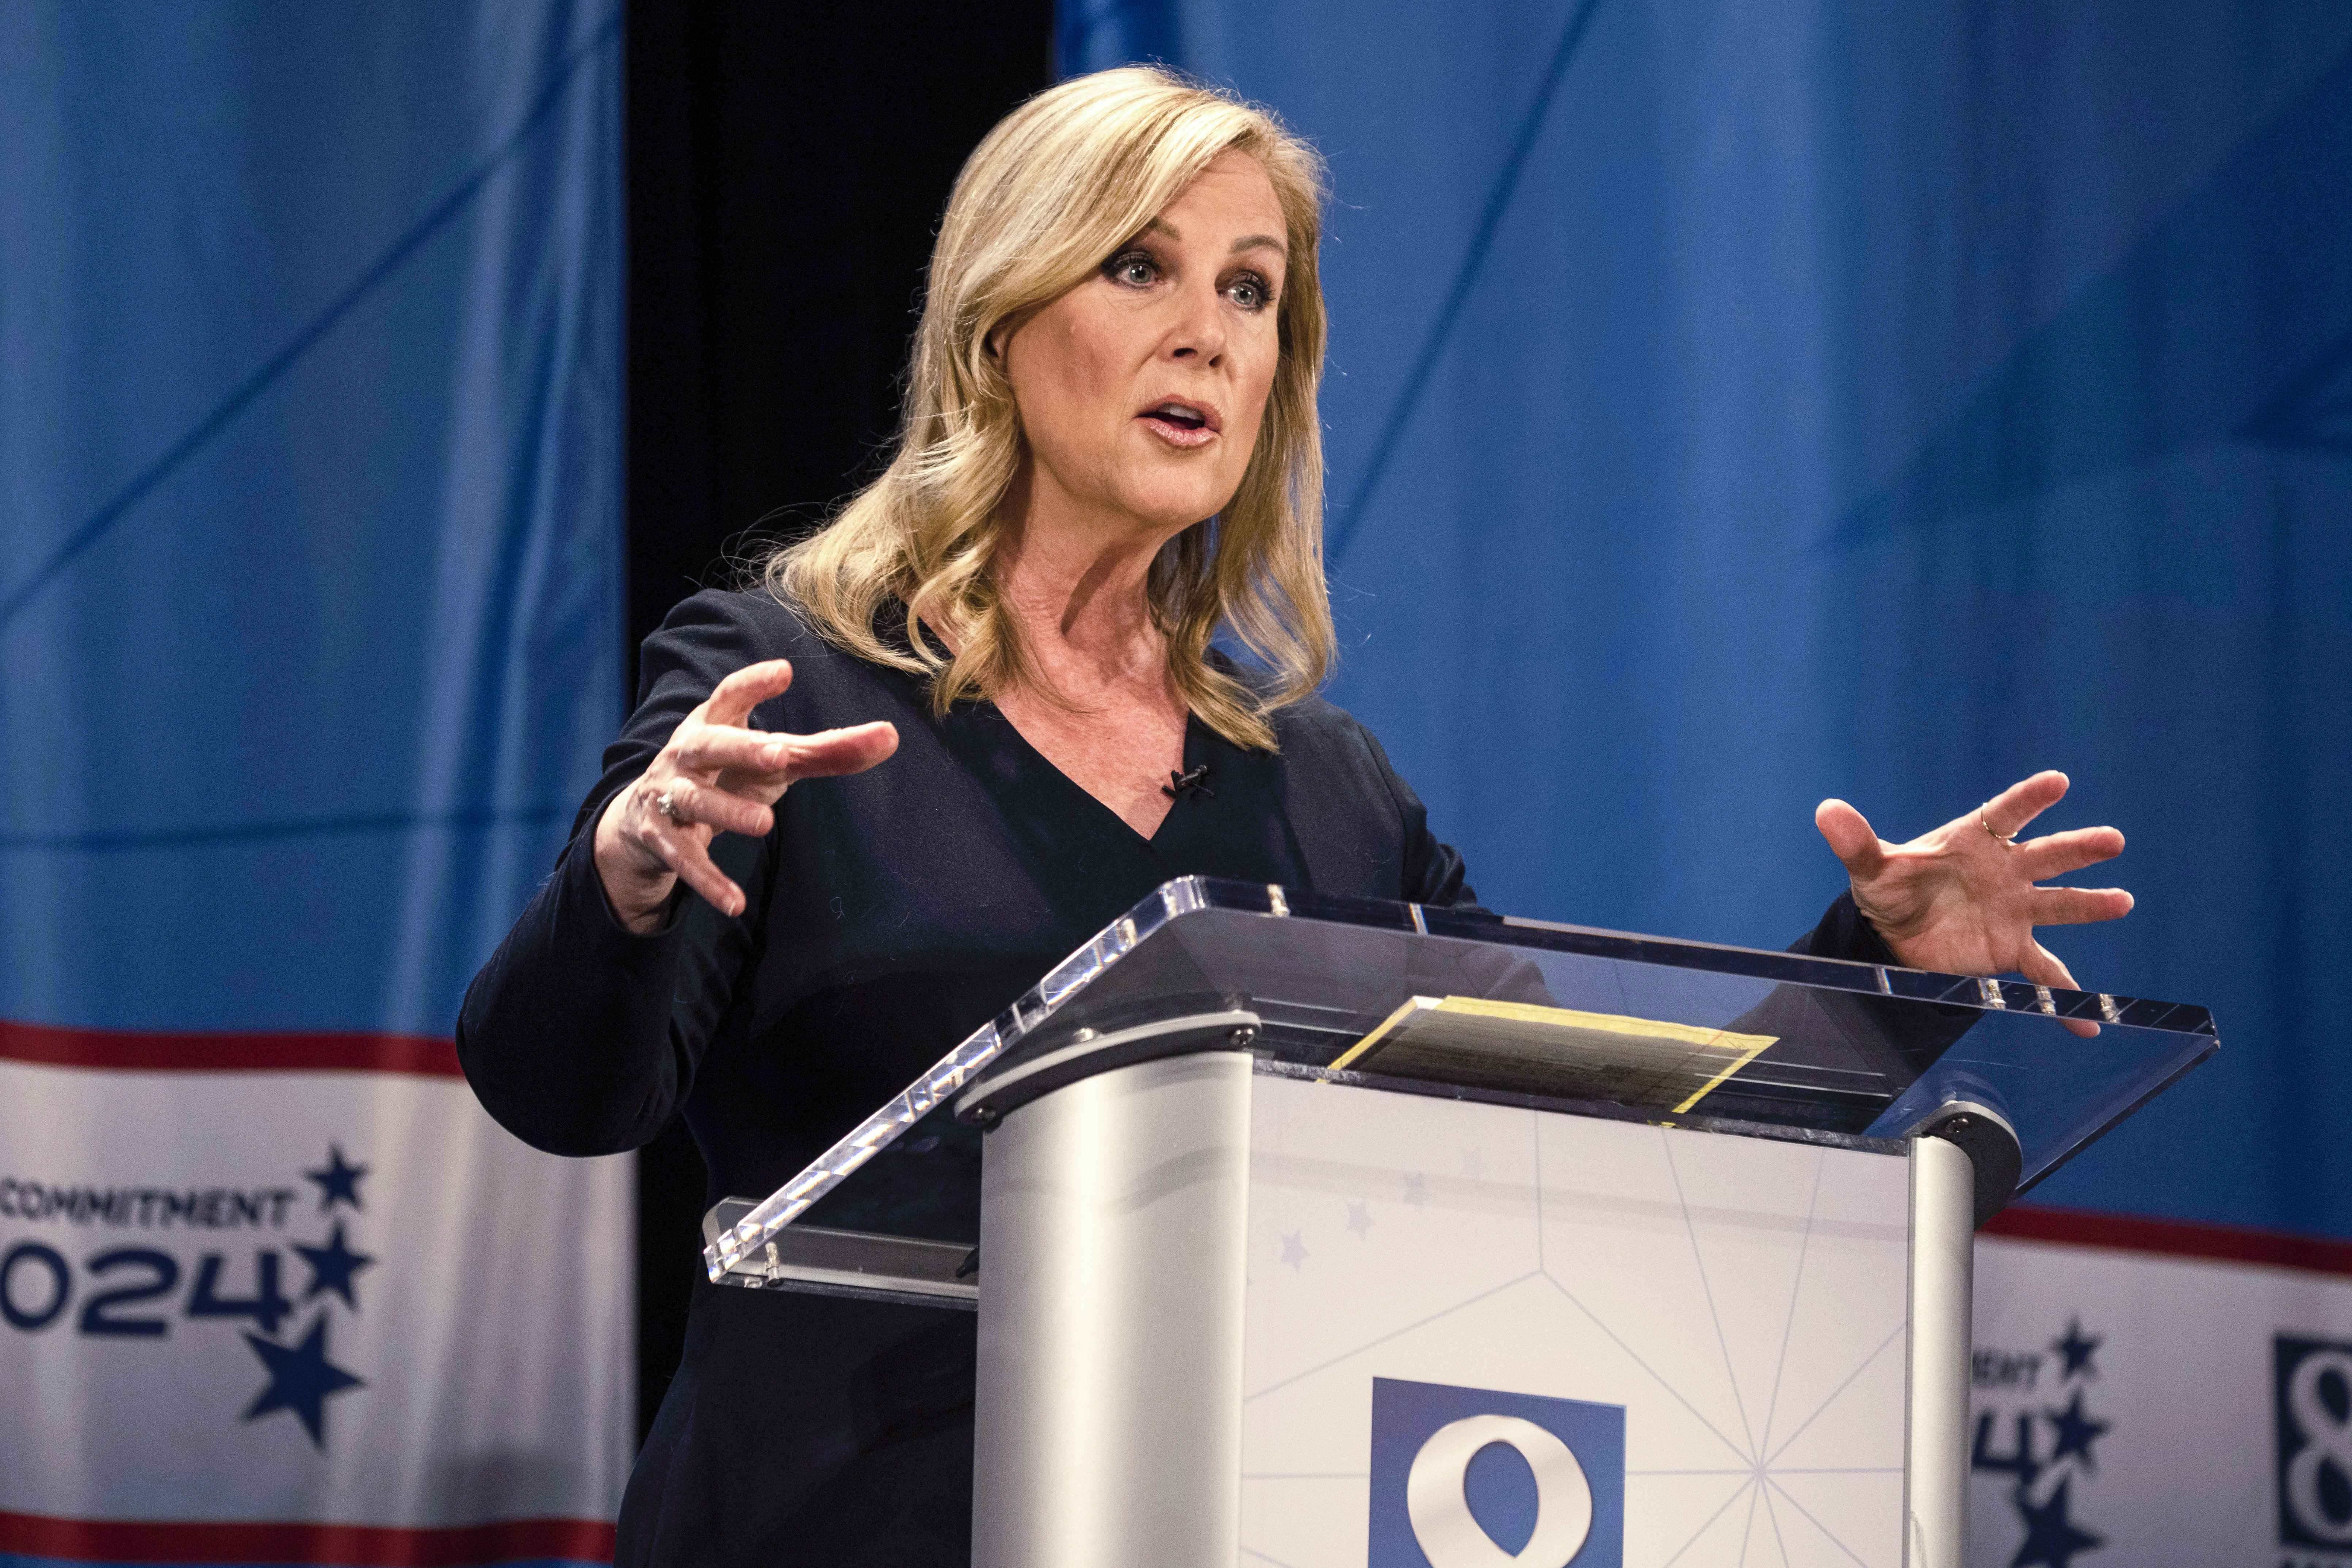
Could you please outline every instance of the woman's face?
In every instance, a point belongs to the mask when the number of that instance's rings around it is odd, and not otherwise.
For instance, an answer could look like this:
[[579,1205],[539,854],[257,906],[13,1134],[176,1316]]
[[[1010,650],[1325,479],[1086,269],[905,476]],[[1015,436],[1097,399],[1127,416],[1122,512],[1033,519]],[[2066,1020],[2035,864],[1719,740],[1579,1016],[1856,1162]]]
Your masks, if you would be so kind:
[[1097,274],[997,334],[1028,445],[1024,466],[1031,512],[1082,517],[1107,528],[1165,536],[1216,514],[1234,494],[1252,455],[1278,359],[1276,300],[1286,281],[1285,215],[1261,163],[1244,153],[1228,152],[1211,163],[1147,227],[1106,258]]

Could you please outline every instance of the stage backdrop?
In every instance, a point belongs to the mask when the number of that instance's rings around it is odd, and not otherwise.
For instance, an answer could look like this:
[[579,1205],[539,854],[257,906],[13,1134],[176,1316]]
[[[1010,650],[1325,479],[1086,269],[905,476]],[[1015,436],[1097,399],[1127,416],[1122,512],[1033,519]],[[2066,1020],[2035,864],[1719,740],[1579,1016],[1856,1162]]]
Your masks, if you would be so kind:
[[2038,827],[2117,823],[2131,848],[2085,882],[2131,887],[2140,909],[2119,926],[2046,934],[2092,987],[2212,1005],[2223,1053],[2028,1200],[2078,1214],[2012,1220],[2040,1239],[1987,1244],[1979,1563],[2352,1561],[2352,1305],[2337,1271],[2352,1252],[2248,1233],[2352,1238],[2352,1069],[2336,977],[2352,931],[2352,10],[2334,0],[1471,0],[1451,5],[1064,0],[1058,28],[1066,71],[1158,57],[1273,104],[1330,158],[1329,564],[1345,649],[1333,695],[1375,728],[1493,907],[1519,914],[1761,946],[1804,931],[1841,882],[1810,821],[1822,796],[1853,799],[1887,838],[1908,838],[2042,766],[2067,770],[2075,792]]
[[619,707],[620,20],[614,0],[472,0],[391,7],[18,0],[0,10],[0,1563],[470,1563],[607,1559],[630,1434],[629,1182],[625,1162],[564,1162],[524,1149],[476,1110],[447,1039],[465,984],[550,864]]

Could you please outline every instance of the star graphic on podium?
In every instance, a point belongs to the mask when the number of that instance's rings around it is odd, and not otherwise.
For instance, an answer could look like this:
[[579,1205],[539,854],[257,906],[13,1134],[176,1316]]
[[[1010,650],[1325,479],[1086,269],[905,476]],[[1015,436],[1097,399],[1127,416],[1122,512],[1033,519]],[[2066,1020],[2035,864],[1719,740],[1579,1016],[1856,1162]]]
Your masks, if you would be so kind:
[[2046,1568],[2069,1568],[2074,1554],[2105,1546],[2105,1538],[2080,1530],[2068,1519],[2071,1480],[2061,1480],[2046,1503],[2037,1508],[2030,1502],[2021,1489],[2013,1496],[2013,1502],[2027,1527],[2027,1537],[2012,1560],[2011,1568],[2030,1568],[2037,1563]]
[[2072,1454],[2080,1457],[2085,1470],[2096,1468],[2090,1445],[2110,1428],[2112,1424],[2091,1417],[2084,1411],[2084,1392],[2078,1387],[2068,1407],[2063,1410],[2046,1409],[2045,1414],[2056,1429],[2056,1442],[2051,1462],[2054,1464]]
[[331,1163],[323,1168],[304,1172],[306,1178],[319,1184],[321,1193],[320,1212],[331,1212],[338,1202],[347,1202],[355,1211],[363,1208],[357,1192],[357,1183],[368,1173],[369,1166],[347,1164],[338,1144],[331,1144]]
[[1303,1244],[1301,1233],[1294,1232],[1286,1235],[1283,1238],[1283,1262],[1293,1267],[1295,1271],[1298,1270],[1308,1255]]
[[363,1385],[362,1380],[328,1362],[326,1313],[322,1312],[299,1344],[286,1347],[249,1332],[244,1336],[267,1368],[270,1380],[240,1417],[248,1422],[279,1410],[290,1410],[300,1420],[315,1447],[323,1450],[324,1400],[332,1394]]
[[1358,1236],[1360,1240],[1368,1240],[1369,1233],[1374,1223],[1369,1212],[1368,1203],[1351,1201],[1348,1204],[1349,1216],[1346,1228]]
[[2095,1378],[2099,1374],[2091,1359],[2104,1342],[2104,1336],[2084,1336],[2077,1316],[2070,1320],[2069,1330],[2063,1338],[2051,1342],[2051,1348],[2061,1353],[2064,1361],[2062,1378],[2084,1377]]
[[329,1289],[338,1294],[355,1310],[357,1307],[352,1276],[373,1263],[373,1258],[349,1250],[343,1222],[338,1219],[327,1242],[322,1247],[293,1243],[292,1249],[301,1257],[310,1270],[310,1281],[303,1298],[306,1302]]

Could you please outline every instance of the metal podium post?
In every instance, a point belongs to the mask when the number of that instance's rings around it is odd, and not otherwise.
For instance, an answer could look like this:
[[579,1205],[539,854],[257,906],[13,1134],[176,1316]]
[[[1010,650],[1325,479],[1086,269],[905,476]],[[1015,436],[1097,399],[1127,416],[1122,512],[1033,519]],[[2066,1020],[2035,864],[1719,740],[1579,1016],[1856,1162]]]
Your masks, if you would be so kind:
[[1239,1534],[1243,1321],[1252,1058],[1228,1049],[1146,1061],[1078,1080],[1011,1111],[991,1132],[983,1175],[985,1279],[980,1319],[973,1563],[976,1568],[1083,1568],[1150,1563],[1154,1568],[1228,1568]]
[[1971,1346],[1972,1269],[1976,1174],[1969,1154],[1954,1142],[1929,1133],[1910,1142],[1908,1312],[1910,1329],[1907,1380],[1905,1506],[1905,1568],[1966,1568],[1969,1507],[1969,1367]]

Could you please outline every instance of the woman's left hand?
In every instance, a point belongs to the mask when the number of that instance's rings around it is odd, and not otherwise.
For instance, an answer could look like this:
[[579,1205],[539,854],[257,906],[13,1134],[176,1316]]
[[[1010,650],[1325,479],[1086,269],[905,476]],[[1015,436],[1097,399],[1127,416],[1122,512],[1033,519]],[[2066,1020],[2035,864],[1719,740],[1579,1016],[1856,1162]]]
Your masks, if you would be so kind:
[[[1985,975],[2016,973],[2039,984],[2079,990],[2066,966],[2034,938],[2036,925],[2086,923],[2120,918],[2134,907],[2133,896],[2119,889],[2045,888],[2035,884],[2110,858],[2125,848],[2124,836],[2111,826],[2074,829],[2029,840],[2012,840],[2032,819],[2065,795],[2070,781],[2060,772],[2037,773],[1929,833],[1900,846],[1881,841],[1856,808],[1839,799],[1825,800],[1816,810],[1816,825],[1848,871],[1854,901],[1904,966],[1948,973]],[[2069,1019],[2066,1026],[2079,1036],[2095,1035],[2097,1026]]]

